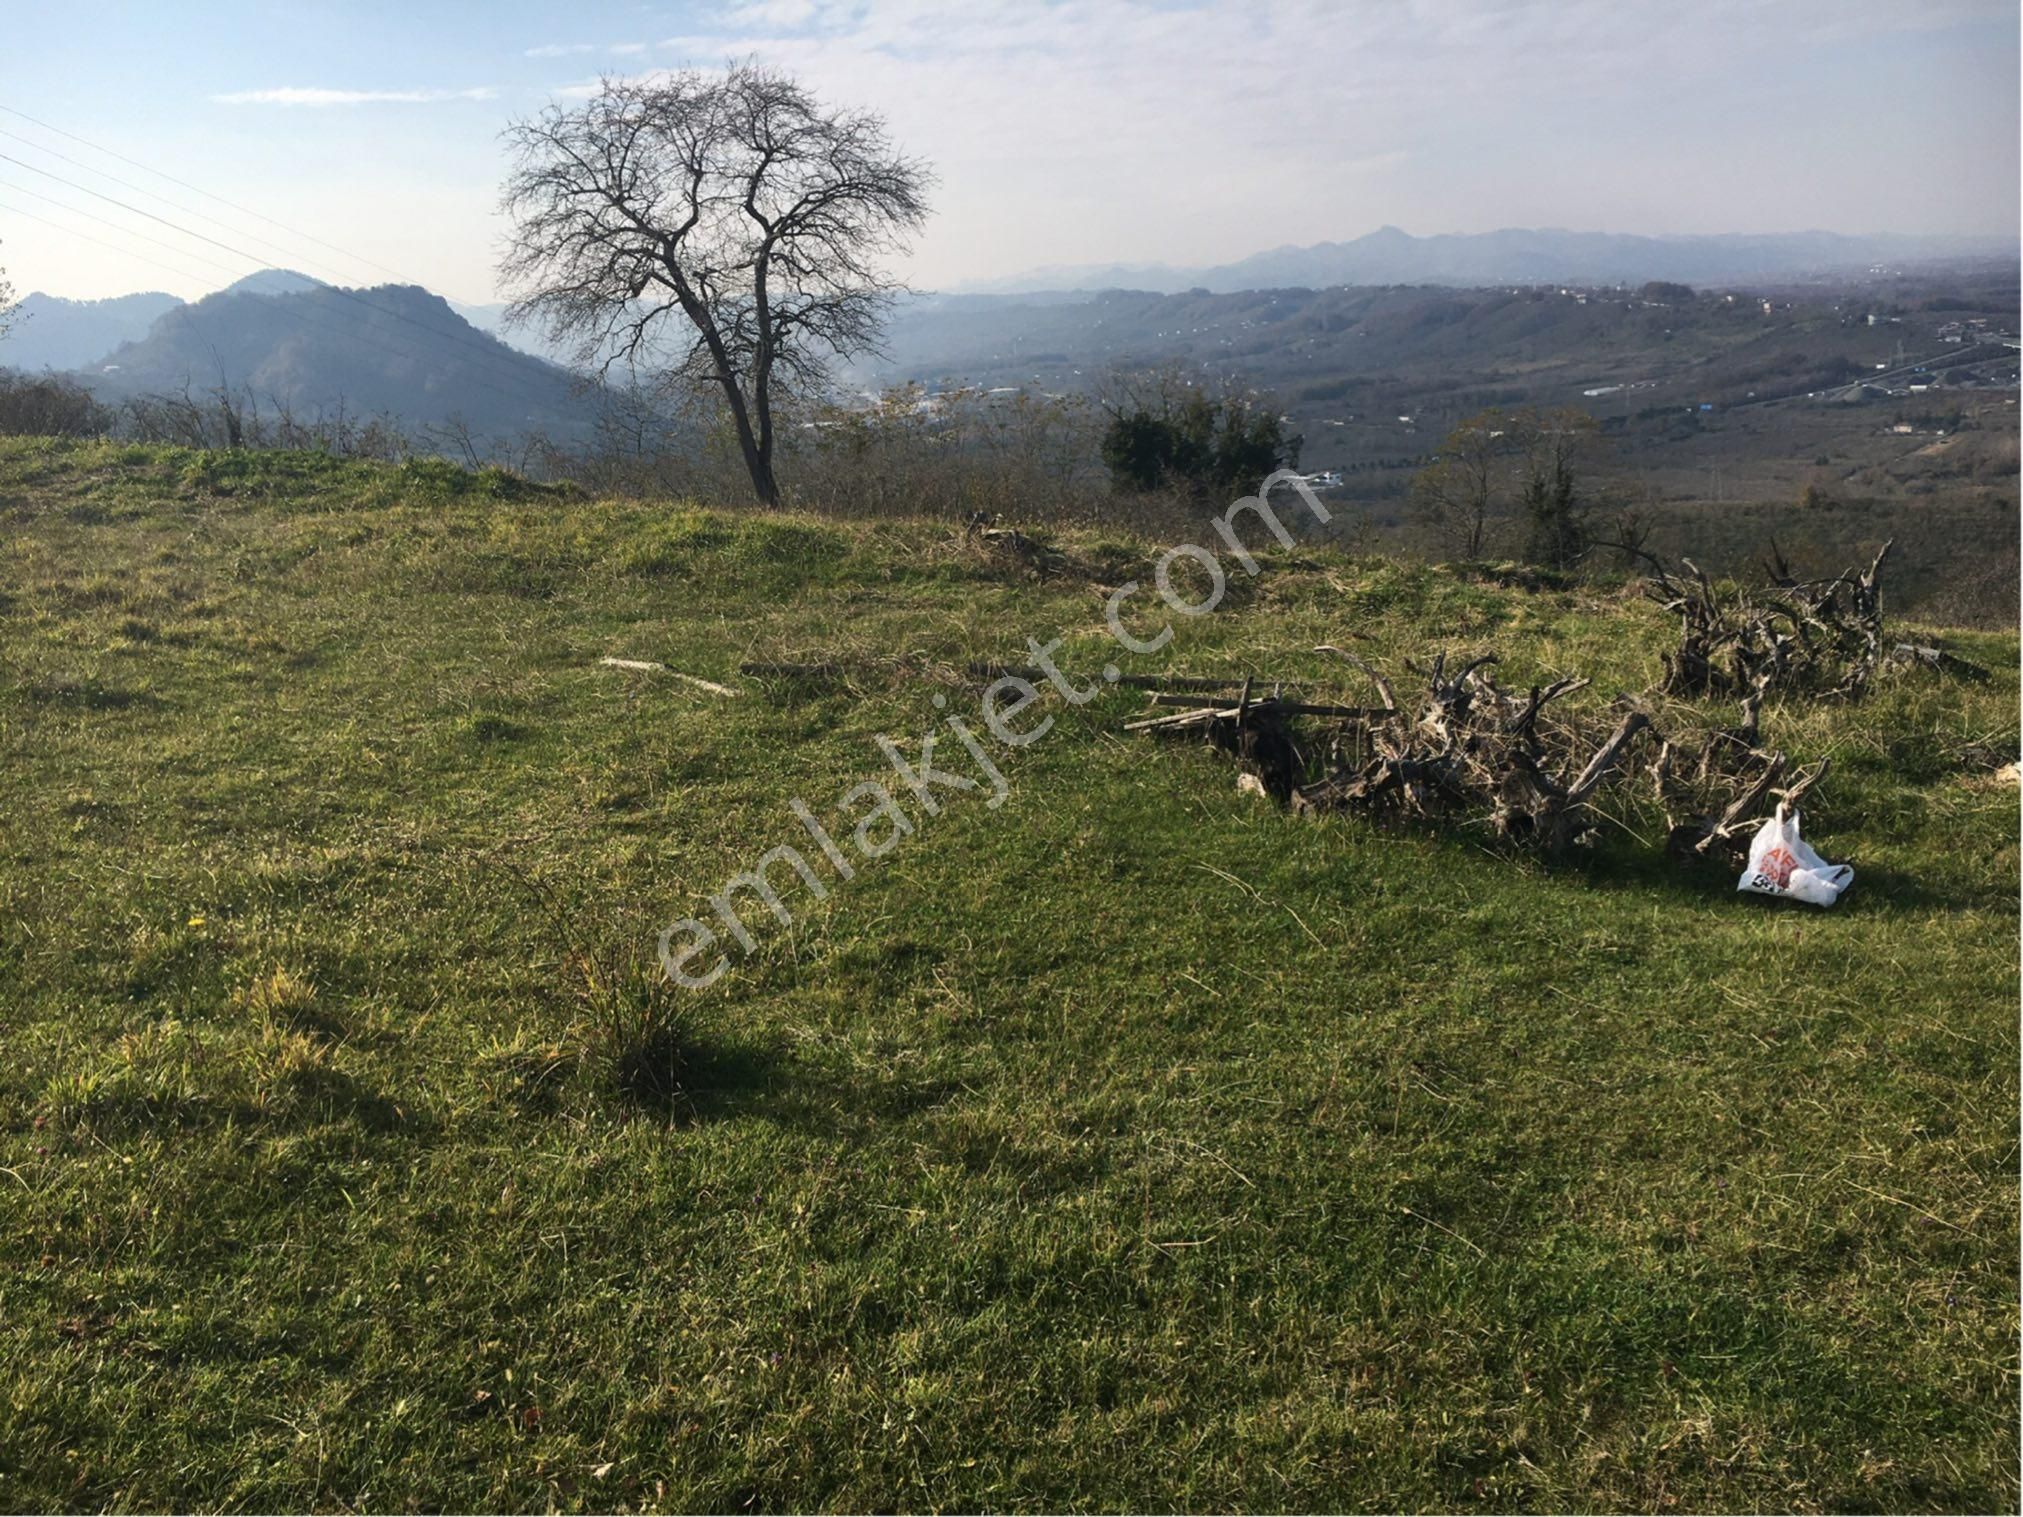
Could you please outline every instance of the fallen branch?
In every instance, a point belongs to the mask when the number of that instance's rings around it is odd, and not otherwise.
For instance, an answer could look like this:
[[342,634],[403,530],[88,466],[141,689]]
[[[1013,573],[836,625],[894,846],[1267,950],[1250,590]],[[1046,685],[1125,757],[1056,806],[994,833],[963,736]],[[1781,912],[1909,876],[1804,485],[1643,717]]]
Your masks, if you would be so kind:
[[1993,677],[1985,667],[1959,657],[1938,646],[1899,642],[1885,658],[1884,664],[1891,667],[1921,668],[1981,683]]
[[[1141,675],[1120,673],[1116,679],[1103,682],[1127,688],[1155,690],[1237,691],[1248,676],[1240,675],[1225,677],[1176,675]],[[1054,676],[1039,667],[977,661],[966,665],[967,671],[973,677],[984,679],[1008,677],[1022,679],[1035,684],[1043,684]],[[1088,676],[1061,674],[1062,677],[1084,685],[1091,682]]]
[[680,671],[655,661],[623,659],[607,656],[600,659],[600,666],[631,672],[664,673],[696,687],[720,696],[733,697],[741,693],[735,689],[705,678]]
[[[1345,717],[1360,717],[1385,714],[1385,708],[1358,707],[1324,703],[1292,702],[1274,696],[1283,712],[1290,714]],[[1150,696],[1150,704],[1163,707],[1180,706],[1203,709],[1214,708],[1202,708],[1199,693],[1158,692]]]
[[989,551],[1017,559],[1041,577],[1062,572],[1070,563],[1066,555],[1015,528],[996,525],[997,518],[990,513],[978,512],[970,516],[965,524],[964,539]]

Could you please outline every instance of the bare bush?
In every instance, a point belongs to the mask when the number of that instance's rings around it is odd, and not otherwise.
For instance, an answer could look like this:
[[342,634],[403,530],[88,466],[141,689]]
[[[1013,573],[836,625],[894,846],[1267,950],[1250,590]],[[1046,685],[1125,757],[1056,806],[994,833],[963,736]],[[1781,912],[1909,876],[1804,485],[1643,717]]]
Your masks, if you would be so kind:
[[39,435],[73,437],[99,436],[110,430],[113,415],[76,382],[55,374],[29,375],[0,371],[0,435]]
[[827,403],[810,408],[795,432],[793,455],[796,503],[854,515],[930,515],[964,519],[981,515],[1032,522],[1080,516],[1104,493],[1095,453],[1096,425],[1090,407],[1078,397],[1051,397],[963,388],[931,393],[918,386],[903,386],[862,405]]
[[418,438],[389,414],[359,415],[341,399],[306,416],[272,396],[264,401],[249,388],[220,385],[208,391],[193,391],[186,383],[179,391],[131,396],[112,415],[111,434],[136,441],[215,450],[311,450],[346,457],[397,463],[423,451],[438,451],[424,437]]

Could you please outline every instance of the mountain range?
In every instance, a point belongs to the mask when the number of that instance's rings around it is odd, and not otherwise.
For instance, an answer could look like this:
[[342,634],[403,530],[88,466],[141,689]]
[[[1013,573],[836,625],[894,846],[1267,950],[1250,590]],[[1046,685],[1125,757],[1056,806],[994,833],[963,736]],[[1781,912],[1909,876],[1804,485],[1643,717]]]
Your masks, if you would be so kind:
[[25,317],[0,347],[0,361],[13,368],[67,370],[105,402],[159,393],[207,393],[222,386],[248,395],[262,408],[288,410],[305,420],[343,410],[357,416],[386,414],[410,425],[431,425],[459,416],[482,434],[509,434],[531,429],[565,437],[584,426],[588,412],[575,375],[473,327],[444,299],[414,285],[345,290],[287,269],[259,271],[193,303],[156,293],[82,303],[36,294],[23,301]]
[[[2015,289],[2017,250],[2012,242],[1825,234],[1660,238],[1539,230],[1420,238],[1389,227],[1353,241],[1274,249],[1212,270],[1117,264],[1024,275],[1029,293],[906,294],[895,304],[881,353],[842,367],[838,377],[854,389],[907,379],[1078,388],[1109,366],[1184,360],[1264,384],[1344,397],[1368,375],[1408,376],[1415,407],[1440,387],[1485,383],[1505,366],[1576,360],[1600,379],[1567,373],[1564,382],[1596,389],[1608,375],[1603,350],[1626,341],[1639,353],[1701,331],[1734,304],[1724,297],[1697,311],[1646,309],[1620,295],[1540,304],[1563,287],[1596,289],[1659,280],[1759,292],[1850,269],[1838,283],[1883,299],[1899,271],[1951,261],[1990,291]],[[455,304],[412,284],[346,290],[289,270],[265,269],[191,304],[158,292],[81,302],[32,293],[0,350],[0,367],[68,371],[108,402],[153,392],[205,394],[223,384],[304,419],[343,410],[423,426],[460,417],[483,435],[582,435],[590,410],[577,377],[533,333],[503,328],[503,304]],[[1808,371],[1823,359],[1817,336],[1808,355],[1778,354],[1778,367]]]
[[1116,264],[1045,268],[1011,276],[956,285],[950,294],[997,294],[1079,290],[1128,289],[1171,294],[1199,288],[1214,293],[1353,285],[1432,284],[1467,286],[1552,283],[1607,284],[1670,280],[1692,283],[1793,279],[1954,260],[2016,259],[2014,240],[1893,235],[1854,236],[1825,232],[1655,237],[1545,229],[1509,229],[1485,233],[1418,236],[1387,226],[1351,241],[1280,247],[1216,267],[1178,268],[1162,264]]
[[104,357],[120,345],[144,337],[157,318],[183,303],[180,298],[163,292],[145,292],[94,300],[75,300],[34,292],[23,298],[16,309],[14,322],[0,348],[0,364],[23,371],[72,370]]
[[[0,348],[0,366],[24,372],[86,370],[98,365],[124,344],[142,342],[160,317],[186,304],[180,297],[161,292],[144,292],[95,300],[75,300],[33,291],[17,305],[14,322]],[[323,282],[289,269],[262,269],[239,279],[216,294],[292,294],[326,287]]]

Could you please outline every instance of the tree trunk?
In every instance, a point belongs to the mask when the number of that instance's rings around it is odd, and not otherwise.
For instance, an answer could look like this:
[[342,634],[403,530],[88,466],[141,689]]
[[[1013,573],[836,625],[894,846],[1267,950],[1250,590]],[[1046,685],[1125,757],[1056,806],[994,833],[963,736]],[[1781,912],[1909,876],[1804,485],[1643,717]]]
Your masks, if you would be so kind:
[[746,450],[746,459],[755,492],[761,504],[769,508],[777,508],[780,504],[780,494],[769,457],[762,454],[754,446]]
[[766,508],[778,508],[780,496],[772,465],[770,441],[753,437],[745,411],[740,406],[735,412],[739,443],[757,499]]
[[775,508],[780,504],[780,496],[772,465],[771,436],[760,438],[753,433],[749,409],[735,380],[724,373],[720,362],[718,376],[726,394],[740,448],[758,500],[764,507]]

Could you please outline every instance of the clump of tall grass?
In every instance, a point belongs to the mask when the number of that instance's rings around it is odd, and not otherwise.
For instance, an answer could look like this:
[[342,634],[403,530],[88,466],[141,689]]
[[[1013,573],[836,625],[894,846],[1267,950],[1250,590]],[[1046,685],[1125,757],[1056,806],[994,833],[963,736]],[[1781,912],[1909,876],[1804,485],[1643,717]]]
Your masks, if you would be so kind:
[[575,991],[582,1007],[581,1027],[576,1040],[601,1086],[649,1108],[669,1108],[687,1101],[686,1081],[692,1065],[690,1029],[675,1000],[675,992],[658,967],[577,952],[571,955],[572,968],[580,981]]
[[[574,1011],[561,1045],[589,1086],[600,1093],[655,1110],[670,1111],[689,1105],[687,1082],[695,1064],[693,1030],[657,962],[640,959],[635,946],[617,934],[594,942],[578,929],[590,910],[581,903],[566,901],[555,886],[514,865],[501,862],[506,874],[537,907],[566,946],[561,993]],[[556,1060],[552,1050],[540,1060],[548,1069],[538,1084],[552,1086]]]

